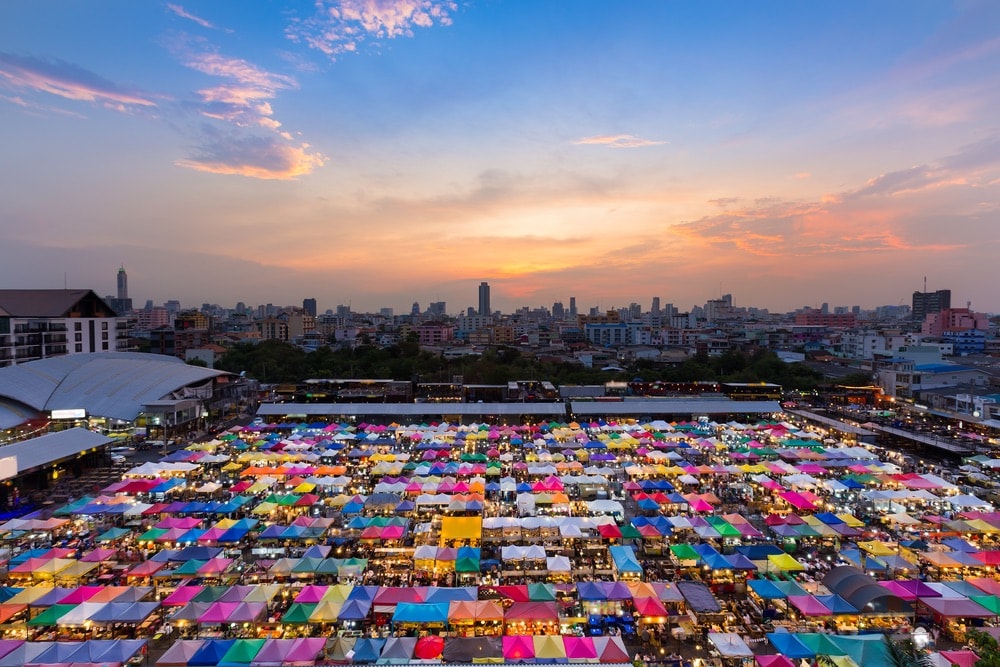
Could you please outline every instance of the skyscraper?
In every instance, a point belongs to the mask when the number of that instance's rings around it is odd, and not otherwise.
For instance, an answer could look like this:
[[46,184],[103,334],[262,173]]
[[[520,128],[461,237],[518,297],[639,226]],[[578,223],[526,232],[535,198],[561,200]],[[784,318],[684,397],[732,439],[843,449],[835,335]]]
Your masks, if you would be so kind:
[[478,314],[481,316],[489,316],[492,314],[490,300],[490,288],[487,282],[480,282],[478,296],[479,303]]
[[127,274],[123,266],[118,270],[116,279],[117,283],[117,292],[115,297],[107,297],[106,300],[108,305],[114,310],[117,315],[122,316],[132,311],[132,302],[128,295],[128,287]]
[[316,317],[317,313],[317,302],[315,298],[304,298],[303,301],[303,310],[311,316]]
[[117,274],[117,298],[123,300],[128,299],[128,281],[127,274],[123,266],[121,266]]

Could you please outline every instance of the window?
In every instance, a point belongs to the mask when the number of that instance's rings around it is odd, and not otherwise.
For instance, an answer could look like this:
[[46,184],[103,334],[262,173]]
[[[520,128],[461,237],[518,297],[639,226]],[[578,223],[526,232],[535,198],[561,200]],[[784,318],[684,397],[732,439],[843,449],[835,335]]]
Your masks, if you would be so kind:
[[102,344],[102,348],[103,350],[107,350],[109,349],[108,344],[108,342],[103,342]]
[[101,327],[102,331],[107,331],[109,327],[108,322],[107,323],[106,321],[101,323]]
[[103,331],[101,335],[102,336],[102,340],[107,341],[109,336],[108,332],[107,331]]
[[82,337],[82,333],[78,333],[80,332],[76,333],[75,334],[75,341],[78,342],[82,342],[83,338]]
[[75,352],[80,353],[84,352],[83,351],[83,346],[80,342],[75,345]]
[[74,322],[74,331],[82,331],[82,323],[80,322]]

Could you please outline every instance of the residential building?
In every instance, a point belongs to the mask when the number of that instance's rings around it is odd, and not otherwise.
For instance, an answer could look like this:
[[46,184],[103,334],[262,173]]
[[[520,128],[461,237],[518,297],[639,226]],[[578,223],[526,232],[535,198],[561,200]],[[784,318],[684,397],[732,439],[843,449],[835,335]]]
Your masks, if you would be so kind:
[[91,290],[81,289],[13,289],[0,291],[0,368],[35,360],[70,354],[94,352],[113,352],[127,349],[129,342],[126,319],[117,315],[111,307]]

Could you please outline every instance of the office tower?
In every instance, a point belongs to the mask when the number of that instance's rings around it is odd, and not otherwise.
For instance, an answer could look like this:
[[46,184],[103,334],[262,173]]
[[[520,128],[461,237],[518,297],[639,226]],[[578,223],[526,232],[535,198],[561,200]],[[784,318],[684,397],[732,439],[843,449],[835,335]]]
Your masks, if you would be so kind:
[[571,318],[575,318],[577,316],[577,312],[576,297],[570,296],[569,314]]
[[118,270],[117,277],[117,298],[121,300],[128,299],[128,281],[127,274],[123,266]]
[[419,316],[421,311],[420,310],[419,302],[413,302],[411,309],[411,316]]
[[304,298],[303,301],[303,310],[308,314],[314,317],[317,315],[317,302],[315,298]]
[[565,310],[564,306],[562,302],[554,302],[552,308],[552,317],[557,320],[562,320],[565,316]]
[[934,292],[914,292],[912,296],[912,319],[918,322],[923,322],[928,314],[938,313],[943,310],[951,308],[951,290],[938,290]]
[[651,308],[651,314],[655,316],[660,315],[660,297],[653,297]]
[[132,301],[128,296],[127,275],[123,265],[117,272],[117,293],[116,297],[108,297],[106,300],[108,305],[114,310],[117,315],[122,316],[127,314],[132,311],[133,307]]
[[490,288],[487,282],[480,282],[478,293],[478,299],[479,303],[478,314],[482,316],[489,316],[492,314],[490,300]]

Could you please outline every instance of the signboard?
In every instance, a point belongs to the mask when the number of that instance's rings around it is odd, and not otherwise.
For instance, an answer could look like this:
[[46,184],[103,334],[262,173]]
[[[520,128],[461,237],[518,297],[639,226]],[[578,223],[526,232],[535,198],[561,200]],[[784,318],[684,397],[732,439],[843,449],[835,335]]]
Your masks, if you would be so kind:
[[87,419],[86,409],[80,409],[60,409],[51,411],[51,419],[68,420]]
[[0,458],[0,480],[6,480],[17,476],[18,472],[17,456],[8,456]]

